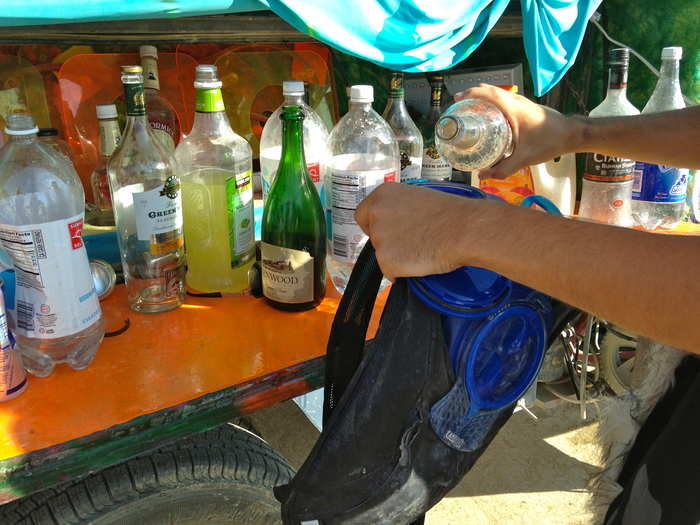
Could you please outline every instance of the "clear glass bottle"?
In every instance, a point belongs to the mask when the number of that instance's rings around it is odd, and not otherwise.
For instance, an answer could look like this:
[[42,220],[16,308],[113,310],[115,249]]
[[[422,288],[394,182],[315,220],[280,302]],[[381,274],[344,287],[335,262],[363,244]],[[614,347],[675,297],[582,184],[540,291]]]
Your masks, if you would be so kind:
[[328,266],[332,281],[341,294],[344,290],[355,262],[367,239],[354,218],[355,211],[360,202],[372,191],[385,182],[398,182],[400,171],[400,159],[397,141],[389,125],[372,109],[373,87],[368,85],[351,86],[350,108],[347,114],[340,119],[331,132],[329,139],[329,146],[332,157],[332,244],[328,261]]
[[248,272],[255,261],[255,234],[252,177],[252,150],[248,142],[232,130],[225,110],[217,68],[212,65],[199,65],[196,69],[195,87],[196,91],[196,113],[192,131],[177,147],[175,156],[182,173],[181,177],[185,236],[188,267],[186,281],[189,287],[201,292],[247,293],[249,289]]
[[497,162],[508,153],[512,146],[512,132],[507,119],[495,105],[485,99],[464,99],[451,105],[444,114],[440,117],[435,126],[436,147],[439,153],[450,164],[463,171],[471,171],[489,167]]
[[25,367],[33,374],[43,377],[49,375],[57,363],[68,363],[73,369],[83,369],[92,361],[104,335],[104,324],[82,237],[85,203],[83,187],[74,168],[56,150],[37,139],[37,129],[31,116],[26,114],[8,115],[6,132],[10,139],[0,152],[0,242],[12,259],[16,274],[15,323],[13,330],[17,340],[16,348],[22,357]]
[[420,132],[408,113],[404,98],[403,73],[393,71],[391,81],[388,102],[382,116],[394,131],[399,147],[401,167],[400,182],[404,182],[420,178],[421,174],[423,145],[423,139]]
[[326,275],[325,265],[326,247],[325,215],[318,193],[314,187],[304,155],[302,121],[305,116],[300,106],[283,106],[281,117],[283,124],[283,142],[281,159],[264,210],[262,227],[261,262],[263,293],[269,303],[276,308],[289,311],[307,310],[318,305],[325,295]]
[[[581,199],[578,216],[598,222],[627,227],[632,225],[631,202],[635,165],[633,160],[595,153],[587,153],[582,188]],[[627,89],[629,54],[629,48],[616,48],[610,50],[608,59],[609,69],[608,89],[604,101],[589,113],[590,117],[628,116],[639,114],[639,110],[631,104],[627,98]]]
[[[632,216],[635,223],[647,230],[658,228],[671,229],[678,225],[683,215],[688,184],[689,170],[662,165],[637,162],[632,197]],[[682,57],[682,47],[664,47],[661,54],[662,64],[659,78],[654,91],[641,113],[648,114],[677,109],[686,108],[680,86],[679,77],[680,61]]]
[[173,156],[166,152],[148,122],[144,102],[142,71],[141,66],[122,66],[122,76],[127,112],[127,119],[122,139],[110,160],[108,169],[120,250],[130,308],[138,312],[153,313],[171,310],[183,304],[185,299],[185,258],[179,170]]
[[149,123],[154,130],[156,136],[167,152],[172,154],[180,140],[181,132],[179,119],[171,103],[161,95],[158,66],[158,55],[156,46],[145,45],[139,47],[139,52],[144,75],[145,101]]
[[109,184],[108,165],[111,156],[121,140],[121,132],[119,128],[117,109],[114,104],[96,105],[96,111],[99,124],[100,138],[100,157],[97,165],[91,176],[91,184],[94,202],[98,209],[95,218],[96,226],[115,226],[114,214],[112,207],[111,192]]
[[442,93],[443,78],[439,76],[433,76],[429,78],[431,87],[431,104],[429,112],[424,118],[419,120],[418,125],[423,136],[423,152],[421,177],[433,180],[450,180],[452,173],[452,167],[444,156],[436,149],[435,127],[441,113]]

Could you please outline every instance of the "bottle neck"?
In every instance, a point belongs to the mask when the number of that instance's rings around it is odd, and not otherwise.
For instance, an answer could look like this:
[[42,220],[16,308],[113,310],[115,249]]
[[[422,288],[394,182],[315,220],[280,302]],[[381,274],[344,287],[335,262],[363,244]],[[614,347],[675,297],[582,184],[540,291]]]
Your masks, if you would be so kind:
[[114,119],[103,119],[99,120],[100,134],[100,143],[101,155],[105,157],[110,157],[120,142],[121,136],[117,119],[113,118]]
[[300,106],[306,105],[303,94],[285,94],[284,99],[283,106]]
[[610,100],[621,100],[626,99],[628,76],[628,64],[613,64],[609,66],[608,75],[608,88],[606,98]]
[[679,71],[680,67],[679,60],[670,58],[662,59],[662,63],[660,71],[660,81],[670,84],[679,84]]
[[191,134],[218,135],[224,135],[232,132],[228,118],[226,113],[222,95],[220,88],[198,88],[196,91],[196,110],[194,122]]
[[160,90],[157,59],[153,57],[148,56],[142,58],[141,63],[143,69],[144,85],[145,89],[152,89],[158,91]]
[[144,88],[143,83],[124,83],[124,93],[126,104],[127,117],[124,132],[125,137],[131,130],[135,123],[147,123],[145,105]]
[[282,142],[282,149],[280,163],[278,173],[298,173],[293,168],[299,166],[306,166],[303,148],[303,123],[302,119],[283,119]]
[[369,112],[372,108],[372,103],[370,102],[357,101],[350,99],[350,105],[349,112]]

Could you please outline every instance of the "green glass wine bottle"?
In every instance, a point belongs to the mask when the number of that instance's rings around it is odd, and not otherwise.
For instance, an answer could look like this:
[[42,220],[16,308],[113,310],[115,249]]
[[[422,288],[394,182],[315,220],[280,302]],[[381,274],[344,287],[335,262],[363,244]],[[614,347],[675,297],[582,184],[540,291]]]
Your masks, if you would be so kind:
[[280,116],[283,124],[283,140],[281,158],[272,186],[269,191],[263,214],[261,253],[263,293],[270,305],[283,310],[297,311],[310,309],[318,305],[325,295],[326,225],[323,207],[307,168],[303,148],[302,126],[303,114],[299,106],[285,106]]

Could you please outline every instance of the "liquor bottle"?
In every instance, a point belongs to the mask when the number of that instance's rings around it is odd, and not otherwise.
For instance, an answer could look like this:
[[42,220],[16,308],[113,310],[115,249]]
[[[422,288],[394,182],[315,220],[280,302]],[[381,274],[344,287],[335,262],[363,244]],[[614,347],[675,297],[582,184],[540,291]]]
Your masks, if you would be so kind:
[[185,259],[179,173],[174,157],[165,153],[146,117],[141,66],[122,66],[122,79],[127,111],[127,119],[123,136],[109,163],[108,169],[120,251],[125,278],[129,305],[135,311],[149,313],[168,311],[183,304],[185,297]]
[[104,334],[104,324],[82,237],[85,203],[83,187],[72,164],[50,146],[37,139],[38,130],[29,114],[12,114],[7,117],[6,132],[10,140],[0,151],[0,243],[12,259],[16,277],[14,333],[17,340],[16,349],[21,356],[26,369],[40,377],[49,376],[57,363],[68,363],[73,369],[83,369],[93,360]]
[[372,109],[373,87],[368,85],[351,86],[350,108],[347,114],[340,119],[331,132],[329,139],[329,147],[332,157],[332,249],[328,262],[329,272],[334,285],[339,292],[343,293],[355,262],[368,238],[354,219],[355,210],[362,200],[377,187],[385,182],[398,182],[400,170],[400,159],[398,145],[392,129],[381,116]]
[[196,67],[196,113],[192,131],[177,147],[175,156],[182,173],[181,178],[185,237],[188,267],[186,281],[191,288],[201,292],[245,293],[249,290],[248,271],[255,261],[255,237],[252,176],[252,151],[249,143],[232,130],[225,109],[216,67],[212,65],[201,65]]
[[180,139],[181,130],[178,116],[170,102],[160,94],[160,86],[158,66],[158,55],[156,46],[145,45],[139,47],[139,52],[144,75],[145,101],[149,123],[156,133],[154,134],[169,154],[173,153]]
[[435,126],[441,114],[442,90],[442,86],[443,80],[441,76],[430,76],[431,94],[431,104],[429,112],[424,118],[419,121],[419,127],[423,136],[423,153],[421,177],[433,180],[450,180],[452,173],[452,166],[448,163],[447,159],[440,154],[435,145]]
[[430,86],[437,85],[440,89],[440,112],[444,113],[447,108],[454,102],[452,94],[449,91],[445,82],[445,78],[443,74],[440,73],[436,74],[430,74],[426,75],[428,81]]
[[96,111],[99,124],[100,138],[100,157],[97,165],[91,176],[91,183],[94,201],[99,211],[96,218],[99,226],[114,226],[115,222],[112,206],[111,192],[109,184],[108,163],[121,138],[121,133],[119,127],[117,110],[114,104],[96,105]]
[[401,167],[400,182],[404,182],[420,178],[421,174],[423,145],[423,139],[420,132],[408,113],[404,99],[403,72],[392,72],[388,103],[382,116],[394,131],[399,147]]
[[[689,170],[656,164],[637,162],[632,197],[632,216],[635,223],[648,231],[659,227],[672,230],[680,221],[684,210],[689,174]],[[686,106],[680,86],[679,77],[680,61],[682,57],[682,47],[664,47],[661,54],[662,64],[659,78],[653,93],[641,113],[646,114],[685,108]]]
[[283,123],[283,139],[280,163],[264,209],[262,228],[261,258],[263,293],[269,303],[276,308],[291,311],[307,310],[318,305],[325,295],[326,226],[324,210],[311,178],[304,155],[302,122],[304,115],[299,106],[284,106],[280,117]]
[[[587,153],[582,188],[579,216],[595,221],[620,226],[632,226],[631,210],[632,189],[635,173],[635,164],[633,160],[596,153]],[[638,115],[639,111],[627,100],[627,89],[629,54],[629,49],[625,48],[610,49],[608,60],[609,66],[608,90],[604,101],[589,113],[589,117],[600,117]]]

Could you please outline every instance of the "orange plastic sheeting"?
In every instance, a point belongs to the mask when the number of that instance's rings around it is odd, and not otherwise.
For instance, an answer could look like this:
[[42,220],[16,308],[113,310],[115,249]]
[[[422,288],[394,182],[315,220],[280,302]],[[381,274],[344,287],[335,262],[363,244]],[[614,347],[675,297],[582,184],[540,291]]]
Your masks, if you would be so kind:
[[[187,401],[279,370],[324,354],[330,328],[339,298],[330,284],[327,298],[315,310],[299,313],[287,313],[270,308],[264,300],[250,297],[188,298],[188,304],[165,314],[138,314],[128,309],[124,287],[120,285],[102,305],[108,331],[119,330],[128,317],[131,327],[124,334],[105,339],[92,364],[84,371],[74,371],[66,365],[59,365],[51,376],[43,379],[31,377],[27,391],[13,401],[0,404],[0,460],[68,441]],[[376,314],[371,330],[376,330]],[[381,295],[377,305],[384,303]]]

